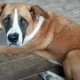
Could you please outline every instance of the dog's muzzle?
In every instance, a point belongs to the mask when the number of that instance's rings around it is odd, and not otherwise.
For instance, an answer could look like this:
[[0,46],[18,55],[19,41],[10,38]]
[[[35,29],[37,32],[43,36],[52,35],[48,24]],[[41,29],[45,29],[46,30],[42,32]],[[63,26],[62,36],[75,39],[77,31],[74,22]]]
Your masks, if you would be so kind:
[[14,34],[9,34],[8,37],[8,41],[12,44],[16,44],[18,40],[19,36],[19,34],[17,33],[12,33]]

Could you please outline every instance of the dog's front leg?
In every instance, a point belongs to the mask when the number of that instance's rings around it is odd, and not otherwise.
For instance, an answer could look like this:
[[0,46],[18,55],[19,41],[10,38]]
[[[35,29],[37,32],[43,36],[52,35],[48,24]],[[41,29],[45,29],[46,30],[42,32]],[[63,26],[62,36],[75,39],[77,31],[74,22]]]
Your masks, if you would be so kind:
[[0,54],[12,55],[17,54],[23,53],[27,53],[31,51],[31,48],[26,47],[28,48],[24,47],[26,46],[22,47],[12,47],[4,46],[0,46]]
[[66,80],[80,80],[80,50],[74,50],[70,52],[69,52],[63,64],[64,66],[64,70],[66,78]]

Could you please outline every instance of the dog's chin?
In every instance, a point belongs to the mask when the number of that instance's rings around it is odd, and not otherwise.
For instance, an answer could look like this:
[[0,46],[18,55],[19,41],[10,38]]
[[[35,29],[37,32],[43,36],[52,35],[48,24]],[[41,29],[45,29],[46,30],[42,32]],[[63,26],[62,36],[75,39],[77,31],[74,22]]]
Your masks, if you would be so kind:
[[7,45],[11,47],[18,47],[23,45],[23,43],[21,42],[11,42],[7,41]]
[[18,47],[21,46],[16,43],[8,43],[8,46],[13,47]]

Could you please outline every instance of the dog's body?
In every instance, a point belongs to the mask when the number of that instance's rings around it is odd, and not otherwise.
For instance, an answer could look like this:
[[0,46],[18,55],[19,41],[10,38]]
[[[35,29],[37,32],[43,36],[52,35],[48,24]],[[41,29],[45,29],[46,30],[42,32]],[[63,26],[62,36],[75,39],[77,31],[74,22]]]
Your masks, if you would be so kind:
[[[1,46],[0,49],[0,53],[9,54],[19,54],[25,52],[25,53],[32,52],[34,51],[36,54],[41,56],[49,60],[56,60],[62,63],[64,63],[63,66],[64,64],[65,75],[67,76],[68,80],[72,80],[74,77],[74,80],[79,80],[80,80],[80,76],[79,78],[80,73],[75,73],[77,75],[75,79],[73,73],[74,75],[74,71],[77,72],[77,70],[79,70],[80,71],[79,69],[74,68],[75,65],[77,68],[76,63],[77,65],[76,61],[79,62],[78,59],[79,56],[75,57],[76,54],[79,55],[80,45],[80,25],[77,24],[65,18],[54,13],[47,12],[40,8],[41,7],[35,6],[31,6],[18,3],[20,4],[1,4],[0,19],[1,24],[1,28],[4,29],[7,35],[8,39],[7,38],[9,46],[15,45],[16,47]],[[68,60],[70,60],[70,65],[69,67]],[[73,60],[75,59],[75,63],[72,62],[74,62]],[[10,24],[9,22],[10,20]],[[77,50],[77,54],[76,52]],[[7,25],[9,26],[6,26]]]

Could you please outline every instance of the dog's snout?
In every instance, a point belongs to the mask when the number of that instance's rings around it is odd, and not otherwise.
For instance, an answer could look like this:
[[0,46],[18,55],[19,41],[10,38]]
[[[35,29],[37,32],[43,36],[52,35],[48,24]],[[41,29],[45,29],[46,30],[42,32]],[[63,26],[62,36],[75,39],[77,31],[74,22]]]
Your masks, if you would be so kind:
[[17,42],[18,41],[18,37],[19,37],[18,33],[13,33],[15,34],[9,34],[8,36],[8,40],[11,42]]

